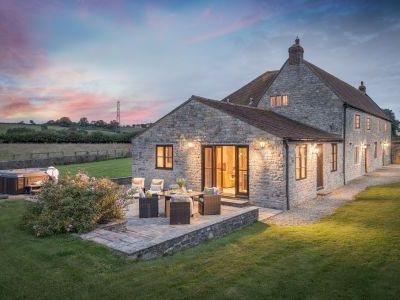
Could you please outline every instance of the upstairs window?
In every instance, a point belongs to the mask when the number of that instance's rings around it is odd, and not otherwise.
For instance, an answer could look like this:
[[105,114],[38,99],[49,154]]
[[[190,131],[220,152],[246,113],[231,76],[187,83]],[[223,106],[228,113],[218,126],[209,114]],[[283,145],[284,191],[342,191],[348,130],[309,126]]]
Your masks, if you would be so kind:
[[306,143],[301,145],[297,145],[295,151],[295,174],[296,180],[306,179],[307,175],[307,147]]
[[332,171],[337,171],[337,144],[331,144],[331,156],[332,154],[331,161],[331,171],[334,172]]
[[355,122],[354,126],[355,124],[355,129],[360,129],[361,119],[360,121],[360,116],[359,114],[355,114]]
[[384,130],[386,133],[387,130],[387,126],[388,128],[387,122],[384,122]]
[[370,130],[371,128],[371,122],[370,117],[367,117],[366,122],[366,126],[367,130]]
[[159,169],[172,169],[173,167],[173,146],[171,145],[157,145],[156,148],[156,168]]
[[377,147],[377,142],[375,142],[374,145],[374,157],[376,160],[377,156],[377,151],[378,145]]
[[288,104],[288,95],[277,95],[273,96],[270,96],[270,99],[271,107],[282,106],[287,106]]
[[355,146],[354,151],[355,151],[354,156],[355,160],[355,164],[358,164],[359,162],[359,146]]

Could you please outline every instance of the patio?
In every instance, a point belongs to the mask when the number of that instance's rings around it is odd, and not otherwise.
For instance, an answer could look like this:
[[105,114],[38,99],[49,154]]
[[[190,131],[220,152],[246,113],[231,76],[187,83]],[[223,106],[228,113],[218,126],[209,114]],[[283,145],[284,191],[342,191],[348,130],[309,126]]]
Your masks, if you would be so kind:
[[[99,228],[86,234],[81,235],[82,239],[93,241],[104,245],[134,259],[149,259],[175,252],[179,250],[197,245],[202,241],[225,235],[257,221],[259,216],[259,208],[254,206],[241,207],[235,207],[222,205],[221,210],[221,215],[211,215],[205,216],[197,214],[197,202],[195,205],[195,213],[191,220],[191,224],[185,225],[169,225],[169,218],[162,217],[164,215],[164,198],[159,199],[159,212],[161,217],[156,218],[138,218],[138,201],[136,201],[128,207],[126,219],[123,223],[113,224],[104,228]],[[266,211],[262,212],[263,218],[280,213],[280,211],[271,209]]]

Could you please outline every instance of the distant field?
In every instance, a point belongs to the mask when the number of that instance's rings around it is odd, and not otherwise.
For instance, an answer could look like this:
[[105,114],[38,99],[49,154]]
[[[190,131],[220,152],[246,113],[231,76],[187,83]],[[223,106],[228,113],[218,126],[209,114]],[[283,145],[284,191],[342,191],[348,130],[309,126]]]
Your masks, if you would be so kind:
[[60,170],[61,176],[65,175],[68,171],[75,175],[79,171],[85,171],[88,175],[96,177],[110,177],[108,178],[126,177],[131,176],[132,160],[131,158],[122,158],[120,159],[113,159],[104,161],[100,161],[87,163],[75,164],[58,166],[56,167]]
[[[59,156],[62,154],[56,152],[64,152],[64,156],[73,156],[76,151],[99,151],[103,153],[108,150],[109,151],[120,150],[129,151],[131,146],[130,144],[119,143],[97,144],[20,144],[14,143],[16,144],[0,144],[0,160],[12,160],[14,155],[16,155],[15,159],[20,160],[25,159],[29,159],[32,153],[40,153],[55,152],[49,156]],[[34,154],[34,158],[46,157],[46,154]]]

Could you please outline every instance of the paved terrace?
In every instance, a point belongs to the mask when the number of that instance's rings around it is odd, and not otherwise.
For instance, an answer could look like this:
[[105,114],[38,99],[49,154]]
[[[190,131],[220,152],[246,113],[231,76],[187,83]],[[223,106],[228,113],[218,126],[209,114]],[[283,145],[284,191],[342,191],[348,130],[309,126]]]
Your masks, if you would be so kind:
[[[196,213],[189,225],[169,225],[169,218],[160,217],[156,218],[138,218],[138,204],[136,200],[135,204],[130,205],[127,214],[126,223],[117,225],[114,227],[100,228],[86,234],[80,235],[84,239],[96,242],[118,251],[135,259],[148,259],[167,254],[186,248],[194,246],[205,240],[211,239],[218,236],[222,236],[257,221],[259,216],[259,207],[251,206],[241,208],[221,205],[221,215],[203,216]],[[281,212],[281,211],[270,209],[262,209],[260,216],[266,218]],[[164,199],[159,199],[159,214],[164,215]],[[197,201],[193,210],[197,211]]]

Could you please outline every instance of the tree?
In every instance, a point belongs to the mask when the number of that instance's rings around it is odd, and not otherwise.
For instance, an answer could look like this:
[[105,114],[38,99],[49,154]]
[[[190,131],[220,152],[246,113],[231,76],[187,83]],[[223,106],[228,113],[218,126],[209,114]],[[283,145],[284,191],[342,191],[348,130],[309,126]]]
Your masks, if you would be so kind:
[[99,127],[104,127],[102,128],[106,127],[107,123],[105,121],[101,120],[97,120],[95,123],[95,125]]
[[391,120],[392,126],[392,134],[393,136],[397,136],[397,130],[399,130],[399,127],[400,121],[396,119],[396,117],[394,113],[391,109],[383,109],[383,110],[387,117]]
[[36,123],[32,120],[28,121],[31,123],[29,124],[33,124],[32,125]]
[[61,126],[69,127],[69,126],[73,125],[73,123],[70,119],[69,117],[63,117],[59,119],[55,122]]
[[108,126],[110,129],[114,130],[118,128],[119,128],[119,124],[116,120],[112,120],[112,122],[111,120]]
[[90,123],[89,122],[87,118],[86,117],[82,117],[82,119],[81,117],[78,123],[79,126],[84,127],[89,126]]

